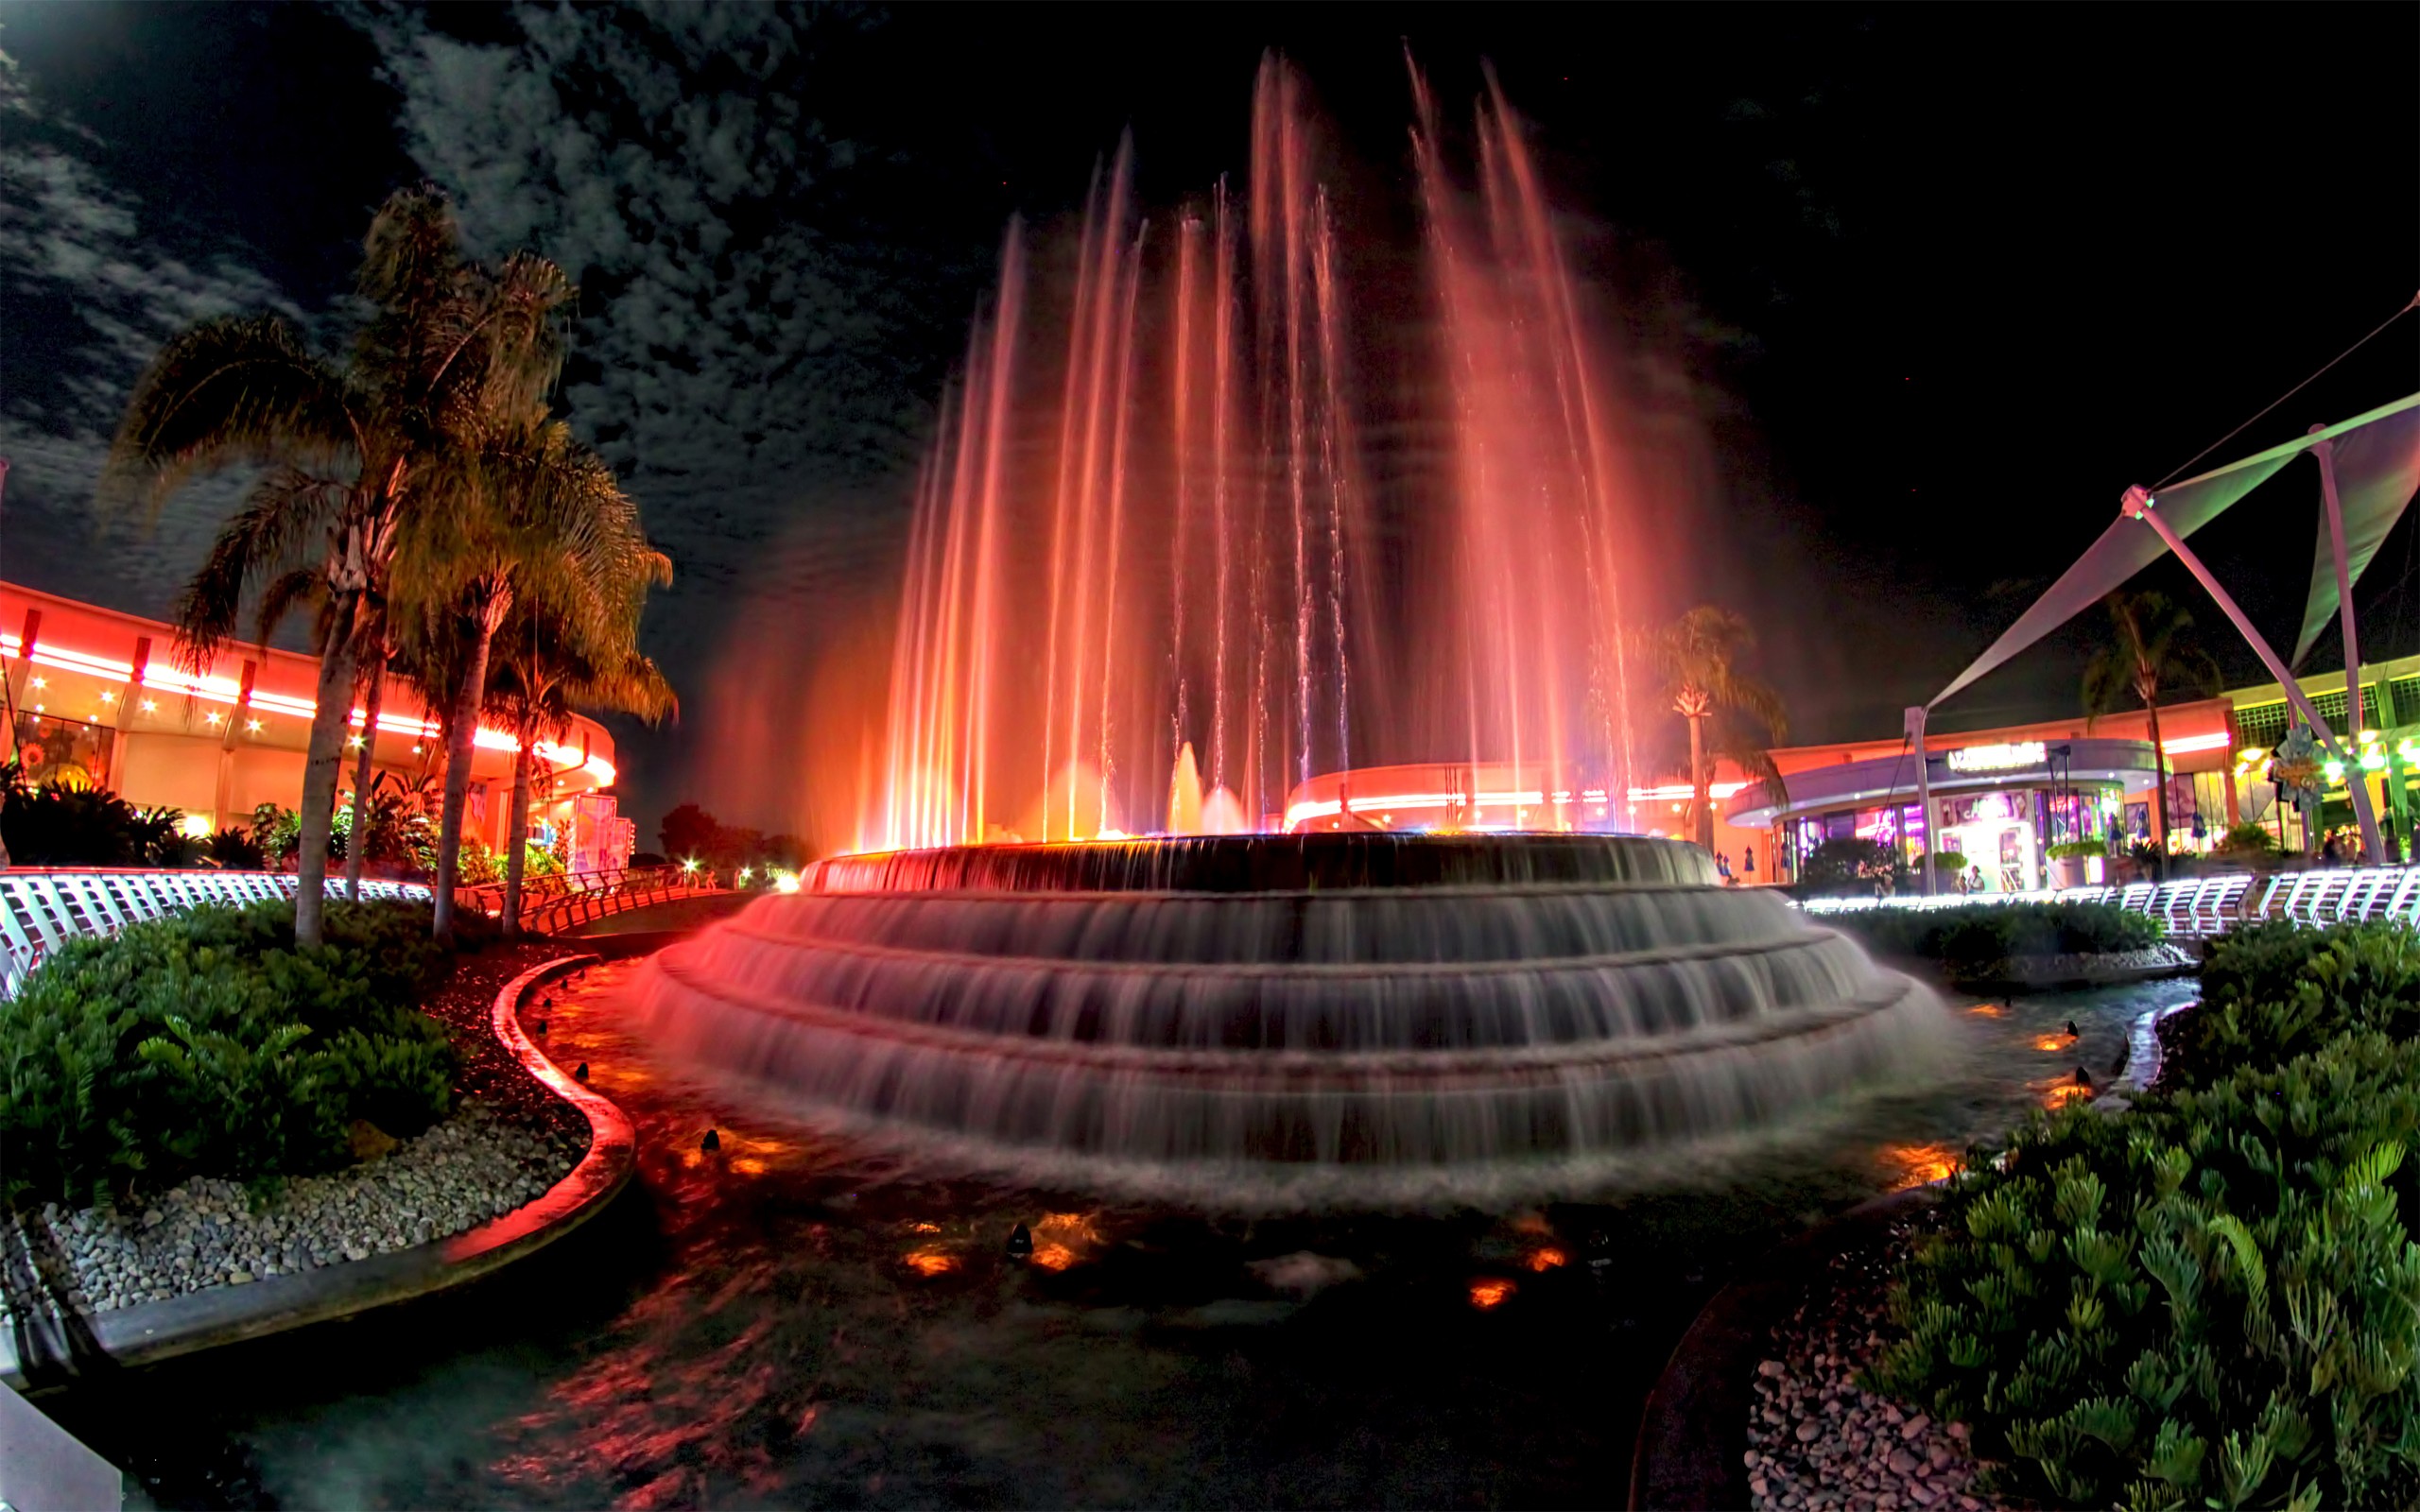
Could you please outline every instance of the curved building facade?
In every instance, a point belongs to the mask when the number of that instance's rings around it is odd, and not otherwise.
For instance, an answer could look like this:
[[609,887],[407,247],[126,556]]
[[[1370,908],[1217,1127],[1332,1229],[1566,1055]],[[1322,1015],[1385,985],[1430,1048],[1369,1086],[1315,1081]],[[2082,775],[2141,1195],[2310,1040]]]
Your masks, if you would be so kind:
[[[6,669],[3,717],[9,729],[9,751],[30,781],[108,788],[137,806],[182,809],[192,833],[247,825],[259,804],[298,805],[320,664],[315,657],[249,644],[229,646],[197,675],[175,664],[175,629],[165,624],[0,582],[0,663]],[[578,716],[564,741],[535,744],[539,774],[532,832],[545,839],[563,833],[575,869],[623,864],[632,839],[609,790],[615,777],[614,739],[596,721]],[[354,709],[348,755],[369,741],[375,769],[409,785],[442,773],[438,722],[408,685],[392,677],[385,683],[377,730],[367,730],[363,709]],[[482,727],[475,737],[467,833],[498,849],[507,841],[515,739],[504,730]]]

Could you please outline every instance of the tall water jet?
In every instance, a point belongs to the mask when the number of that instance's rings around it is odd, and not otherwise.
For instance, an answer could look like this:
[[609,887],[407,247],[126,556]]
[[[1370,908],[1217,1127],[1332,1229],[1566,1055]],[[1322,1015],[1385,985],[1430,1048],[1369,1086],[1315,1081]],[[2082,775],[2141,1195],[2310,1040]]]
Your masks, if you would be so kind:
[[[1494,92],[1478,108],[1472,190],[1454,180],[1425,89],[1417,91],[1413,152],[1426,225],[1427,287],[1381,291],[1383,341],[1355,311],[1351,230],[1340,224],[1334,161],[1298,75],[1272,55],[1253,85],[1249,173],[1164,215],[1146,214],[1134,196],[1132,143],[1102,164],[1070,239],[1035,243],[1011,226],[998,292],[977,316],[963,371],[942,399],[937,438],[920,478],[891,693],[884,798],[858,835],[863,848],[1084,838],[1119,826],[1181,833],[1162,775],[1190,743],[1206,790],[1234,793],[1249,826],[1280,825],[1288,793],[1312,776],[1375,761],[1550,765],[1558,787],[1615,792],[1611,815],[1549,806],[1531,820],[1542,828],[1624,827],[1633,757],[1619,634],[1637,514],[1685,507],[1637,468],[1609,342],[1583,308],[1537,171],[1508,107]],[[1053,779],[1074,762],[1098,780],[1090,802]],[[1374,340],[1387,347],[1385,382],[1362,382]]]
[[801,894],[766,897],[735,920],[662,952],[644,991],[648,1034],[745,1099],[939,1168],[1250,1210],[1522,1199],[1669,1176],[1930,1065],[1945,1018],[1929,993],[1767,892],[1720,886],[1704,853],[1678,842],[1622,837],[1320,835],[947,849],[834,859],[815,868]]

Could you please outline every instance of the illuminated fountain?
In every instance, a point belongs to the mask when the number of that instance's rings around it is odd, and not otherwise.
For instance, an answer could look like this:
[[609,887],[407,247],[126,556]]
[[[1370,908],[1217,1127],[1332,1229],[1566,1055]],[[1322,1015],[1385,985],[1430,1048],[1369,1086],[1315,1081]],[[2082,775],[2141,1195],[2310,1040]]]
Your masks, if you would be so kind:
[[1809,1114],[1882,1077],[1926,1067],[1945,1020],[1932,995],[1764,891],[1720,887],[1703,852],[1679,842],[1612,836],[1401,836],[1364,833],[960,848],[833,859],[814,869],[804,891],[761,899],[737,919],[661,953],[645,993],[649,1034],[741,1097],[924,1162],[1034,1182],[1252,1208],[1503,1200],[1675,1173],[1755,1137],[1806,1125]]
[[1334,205],[1296,79],[1272,60],[1255,91],[1251,184],[1154,223],[1133,207],[1126,149],[1098,178],[1065,278],[1030,278],[1016,231],[921,479],[891,676],[884,787],[853,855],[656,958],[643,994],[651,1034],[739,1095],[916,1160],[1014,1178],[1251,1207],[1488,1200],[1672,1172],[1747,1140],[1812,1125],[1816,1109],[1927,1064],[1944,1020],[1930,995],[1770,894],[1718,886],[1709,857],[1681,843],[1612,834],[1357,833],[1346,793],[1314,808],[1335,833],[1275,836],[1289,788],[1374,761],[1442,765],[1443,828],[1628,829],[1632,766],[1622,567],[1640,558],[1639,520],[1678,508],[1675,416],[1660,410],[1583,306],[1521,132],[1494,92],[1477,113],[1475,193],[1450,180],[1432,106],[1414,79],[1428,277],[1419,347],[1431,381],[1385,424],[1413,441],[1365,452]]

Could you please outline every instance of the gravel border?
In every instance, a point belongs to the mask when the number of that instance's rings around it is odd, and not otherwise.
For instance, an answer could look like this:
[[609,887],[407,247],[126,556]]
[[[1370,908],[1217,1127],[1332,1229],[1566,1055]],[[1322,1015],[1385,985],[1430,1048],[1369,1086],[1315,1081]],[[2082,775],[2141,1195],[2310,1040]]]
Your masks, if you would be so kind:
[[1979,1469],[1965,1424],[1939,1422],[1927,1414],[1866,1390],[1856,1379],[1901,1332],[1886,1316],[1891,1278],[1930,1218],[1927,1215],[1895,1222],[1883,1245],[1856,1246],[1833,1256],[1809,1285],[1801,1303],[1771,1332],[1772,1354],[1756,1366],[1744,1459],[1754,1512],[1897,1512],[1904,1507],[1979,1512],[2002,1504],[1973,1486]]

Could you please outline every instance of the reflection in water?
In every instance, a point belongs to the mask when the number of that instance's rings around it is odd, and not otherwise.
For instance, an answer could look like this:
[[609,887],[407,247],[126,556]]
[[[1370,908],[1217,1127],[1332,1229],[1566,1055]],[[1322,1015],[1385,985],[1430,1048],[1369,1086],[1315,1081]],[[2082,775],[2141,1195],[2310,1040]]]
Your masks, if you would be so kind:
[[[2083,1034],[2061,1055],[2104,1082],[2136,1015],[2192,995],[2190,982],[2000,1002],[1994,1015],[1958,1015],[1965,1058],[1946,1075],[1881,1104],[1825,1152],[1732,1169],[1727,1186],[1487,1213],[1223,1222],[1018,1188],[911,1180],[849,1148],[734,1113],[628,1034],[618,966],[556,996],[549,1053],[592,1065],[592,1084],[626,1108],[641,1130],[639,1186],[586,1230],[467,1291],[327,1328],[175,1362],[47,1400],[72,1432],[139,1473],[159,1503],[361,1506],[1616,1504],[1625,1494],[1631,1424],[1672,1345],[1706,1297],[1806,1222],[1889,1188],[1934,1178],[2050,1091],[2034,1040],[2072,1018]],[[1018,1223],[1035,1241],[1024,1264],[1006,1252]],[[707,1126],[720,1129],[719,1154],[697,1150]]]
[[2033,1049],[2046,1053],[2061,1053],[2072,1048],[2076,1041],[2075,1038],[2062,1030],[2034,1037],[2031,1042]]
[[1880,1153],[1881,1163],[1892,1175],[1892,1189],[1895,1191],[1945,1179],[1956,1172],[1960,1163],[1956,1152],[1948,1145],[1937,1142],[1919,1144],[1884,1146]]

